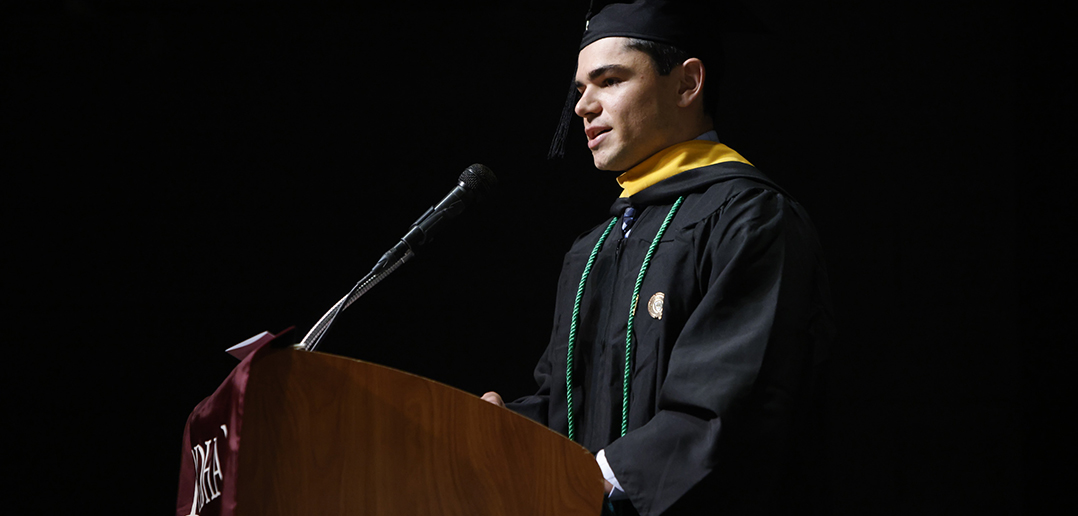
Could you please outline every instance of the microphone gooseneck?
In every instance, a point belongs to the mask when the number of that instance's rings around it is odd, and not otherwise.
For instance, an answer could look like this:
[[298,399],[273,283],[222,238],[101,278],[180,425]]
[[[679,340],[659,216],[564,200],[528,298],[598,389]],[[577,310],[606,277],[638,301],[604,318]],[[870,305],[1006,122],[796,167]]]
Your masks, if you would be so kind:
[[430,208],[414,222],[401,240],[381,257],[369,273],[354,286],[351,291],[329,309],[301,341],[299,346],[308,351],[314,351],[336,317],[356,300],[406,262],[412,258],[417,250],[431,240],[442,222],[457,216],[469,205],[484,198],[491,193],[498,182],[490,168],[478,163],[470,166],[459,176],[457,186],[437,204]]

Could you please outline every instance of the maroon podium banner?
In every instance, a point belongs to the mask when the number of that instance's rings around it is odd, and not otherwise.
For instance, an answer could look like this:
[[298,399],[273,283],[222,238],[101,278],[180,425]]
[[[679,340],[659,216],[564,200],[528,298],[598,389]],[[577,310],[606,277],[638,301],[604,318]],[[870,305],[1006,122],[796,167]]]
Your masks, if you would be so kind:
[[[229,350],[235,356],[244,357],[212,395],[200,402],[187,419],[184,431],[176,516],[232,516],[236,506],[236,473],[242,425],[245,392],[252,363],[275,337],[267,331]],[[240,353],[233,351],[241,347]]]

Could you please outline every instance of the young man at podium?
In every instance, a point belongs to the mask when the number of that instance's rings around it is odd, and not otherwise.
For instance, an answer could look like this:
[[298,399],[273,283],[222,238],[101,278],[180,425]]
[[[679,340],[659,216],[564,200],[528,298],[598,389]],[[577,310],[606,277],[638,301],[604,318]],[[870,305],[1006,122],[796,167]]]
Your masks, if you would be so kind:
[[[623,192],[611,207],[611,217],[580,237],[568,251],[559,282],[552,338],[534,372],[539,391],[507,404],[493,391],[483,397],[560,431],[595,453],[606,482],[610,510],[620,514],[765,514],[806,513],[807,485],[795,474],[807,459],[804,454],[818,373],[833,328],[826,275],[815,230],[801,205],[735,151],[721,143],[713,127],[720,59],[716,26],[736,24],[733,9],[720,2],[661,0],[607,2],[594,0],[578,56],[572,112],[581,117],[596,169],[618,172]],[[559,146],[570,117],[566,116],[555,140]]]

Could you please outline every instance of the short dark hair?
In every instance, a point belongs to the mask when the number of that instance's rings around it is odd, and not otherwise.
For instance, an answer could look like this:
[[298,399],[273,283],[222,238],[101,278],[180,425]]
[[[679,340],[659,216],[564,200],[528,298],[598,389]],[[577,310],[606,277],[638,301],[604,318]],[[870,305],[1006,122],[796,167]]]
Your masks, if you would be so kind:
[[691,57],[697,57],[703,62],[708,73],[702,93],[704,113],[713,119],[717,119],[718,103],[717,87],[721,74],[721,53],[706,60],[672,45],[653,41],[635,38],[629,38],[626,47],[648,54],[659,76],[667,76],[678,66]]

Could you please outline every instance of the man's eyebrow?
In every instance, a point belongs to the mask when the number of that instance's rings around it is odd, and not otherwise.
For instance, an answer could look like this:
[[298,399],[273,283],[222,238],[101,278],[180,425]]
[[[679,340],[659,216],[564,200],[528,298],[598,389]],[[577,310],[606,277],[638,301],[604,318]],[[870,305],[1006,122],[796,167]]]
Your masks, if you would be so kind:
[[[618,64],[609,64],[600,66],[592,70],[588,74],[588,80],[593,81],[597,78],[611,71],[625,71],[630,70],[626,67]],[[579,81],[574,81],[574,87],[579,88],[584,85]]]

